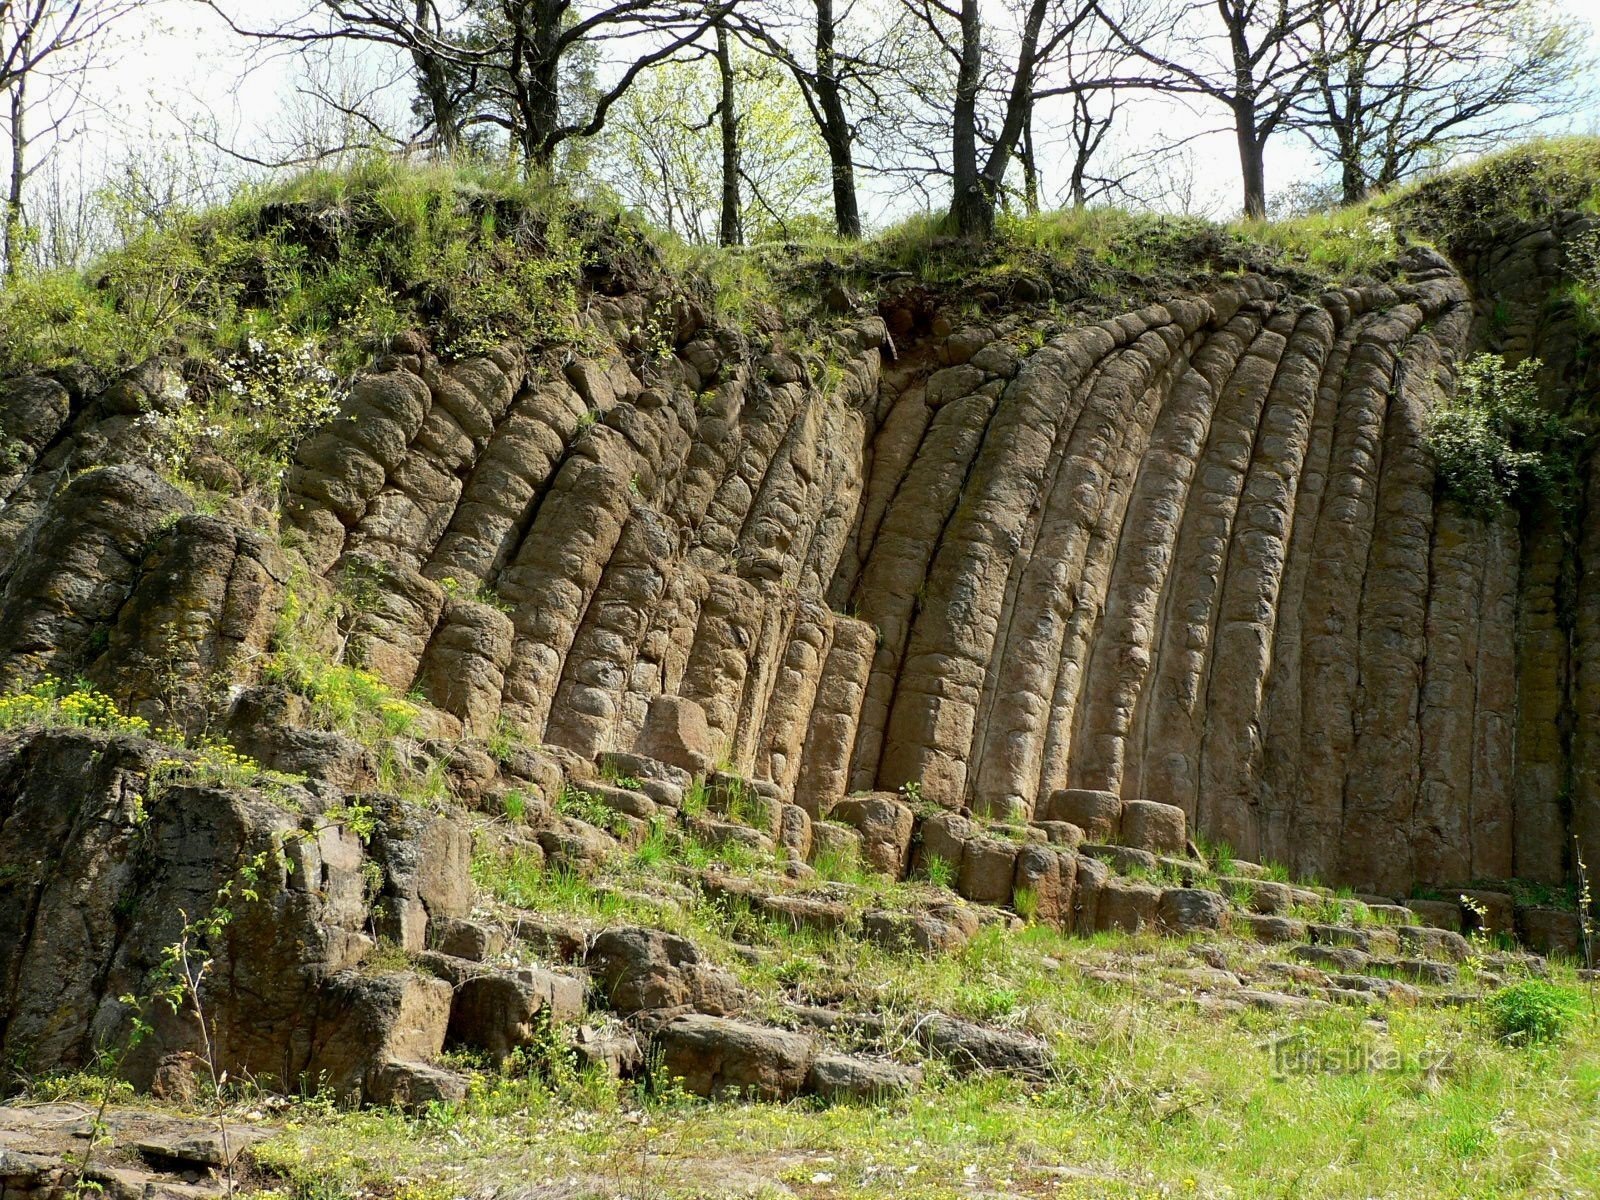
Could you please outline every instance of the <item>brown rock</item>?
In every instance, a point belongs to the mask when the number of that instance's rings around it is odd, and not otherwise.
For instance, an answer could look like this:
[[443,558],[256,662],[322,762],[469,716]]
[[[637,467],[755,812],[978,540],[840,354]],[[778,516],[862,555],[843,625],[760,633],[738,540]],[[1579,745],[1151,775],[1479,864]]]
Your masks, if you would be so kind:
[[702,774],[711,768],[715,757],[704,709],[692,700],[662,695],[652,700],[635,749],[638,754],[696,774]]
[[804,1035],[713,1016],[694,1014],[674,1018],[656,1033],[656,1044],[660,1047],[662,1069],[681,1080],[685,1089],[692,1094],[709,1097],[739,1097],[772,1100],[787,1099],[802,1092],[816,1051],[813,1042]]
[[1142,800],[1124,802],[1121,815],[1121,839],[1123,844],[1160,854],[1182,855],[1188,842],[1187,826],[1184,811],[1177,806]]
[[1042,820],[1067,822],[1077,826],[1082,830],[1086,839],[1096,842],[1114,842],[1120,836],[1123,802],[1115,793],[1083,789],[1062,789],[1051,794],[1040,816]]
[[895,879],[903,878],[910,863],[911,841],[915,823],[913,811],[891,793],[878,793],[860,797],[848,797],[836,804],[830,815],[831,819],[854,827],[861,835],[861,855],[867,865]]
[[1017,843],[979,835],[967,841],[956,885],[959,894],[971,901],[988,904],[1005,904],[1011,900],[1019,847]]

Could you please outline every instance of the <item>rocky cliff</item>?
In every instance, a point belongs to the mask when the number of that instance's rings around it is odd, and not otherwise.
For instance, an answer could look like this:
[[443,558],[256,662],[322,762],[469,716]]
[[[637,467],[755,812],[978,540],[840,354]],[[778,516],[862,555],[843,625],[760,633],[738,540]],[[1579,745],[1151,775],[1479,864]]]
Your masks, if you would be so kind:
[[[541,745],[562,763],[629,751],[744,777],[820,819],[855,792],[894,791],[982,817],[1041,818],[1063,788],[1176,804],[1205,838],[1328,880],[1390,895],[1509,878],[1564,884],[1581,853],[1600,864],[1600,572],[1600,483],[1593,471],[1575,504],[1467,509],[1437,483],[1426,423],[1472,352],[1540,357],[1547,404],[1581,409],[1596,381],[1577,311],[1549,302],[1600,223],[1559,207],[1477,223],[1405,250],[1382,272],[1315,287],[1291,269],[1209,270],[1119,316],[1087,316],[1047,278],[963,306],[960,295],[894,281],[803,351],[720,320],[682,292],[596,283],[585,296],[589,336],[577,349],[512,344],[448,361],[406,333],[357,377],[339,414],[299,444],[275,507],[227,501],[227,464],[189,464],[222,481],[200,500],[161,471],[160,416],[184,390],[175,369],[156,361],[110,381],[67,370],[6,380],[0,406],[10,468],[0,481],[0,689],[78,674],[151,725],[222,733],[262,763],[332,789],[379,789],[370,749],[304,723],[304,702],[260,682],[278,642],[293,633],[414,700],[428,752],[472,765],[491,741]],[[0,806],[5,888],[26,901],[16,943],[41,938],[51,888],[98,877],[91,836],[128,803],[116,754],[52,768],[50,742],[10,748]],[[274,963],[323,979],[346,961],[326,931],[362,928],[361,854],[324,828],[315,865],[287,863],[282,905],[314,906],[273,934]],[[132,915],[111,905],[98,927],[54,940],[52,954],[96,965],[85,987],[104,997]],[[275,817],[250,821],[195,796],[206,844],[245,845]],[[376,852],[393,898],[459,918],[460,898],[438,899]],[[141,882],[137,911],[171,912],[183,879]],[[289,1071],[339,1070],[312,1029]],[[49,830],[54,875],[23,866]],[[182,875],[177,841],[149,861]],[[35,955],[28,971],[78,976]],[[64,777],[87,806],[48,791]],[[367,1006],[431,1000],[362,995]]]

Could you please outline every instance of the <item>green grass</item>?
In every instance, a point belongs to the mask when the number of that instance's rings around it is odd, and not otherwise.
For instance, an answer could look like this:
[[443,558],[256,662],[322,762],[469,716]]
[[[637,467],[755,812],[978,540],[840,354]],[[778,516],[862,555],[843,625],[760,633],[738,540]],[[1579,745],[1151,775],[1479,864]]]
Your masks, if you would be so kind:
[[1594,1022],[1579,1027],[1563,1049],[1506,1047],[1459,1011],[1394,1011],[1377,1031],[1357,1012],[1336,1009],[1304,1023],[1258,1014],[1219,1020],[1188,1009],[1143,1006],[1081,977],[1059,974],[1044,997],[989,956],[968,965],[1001,973],[969,979],[970,1003],[1005,1021],[1043,1002],[1069,1020],[1058,1038],[1062,1068],[1058,1083],[1040,1089],[995,1077],[955,1078],[934,1066],[920,1094],[890,1105],[820,1109],[811,1104],[643,1104],[635,1088],[594,1079],[489,1078],[467,1100],[412,1119],[390,1114],[290,1110],[291,1128],[260,1152],[296,1200],[328,1200],[367,1191],[419,1200],[442,1200],[490,1180],[566,1188],[569,1195],[687,1197],[781,1194],[780,1186],[808,1197],[950,1197],[993,1194],[1084,1197],[1223,1196],[1249,1200],[1288,1196],[1433,1198],[1583,1195],[1600,1182],[1600,1147],[1588,1133],[1600,1083]]

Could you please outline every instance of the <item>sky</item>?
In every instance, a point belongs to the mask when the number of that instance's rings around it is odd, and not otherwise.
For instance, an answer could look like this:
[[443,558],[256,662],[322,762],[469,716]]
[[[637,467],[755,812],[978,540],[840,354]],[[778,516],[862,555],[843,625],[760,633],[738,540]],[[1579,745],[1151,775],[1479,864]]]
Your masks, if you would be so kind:
[[[183,145],[187,129],[212,128],[230,145],[250,152],[267,150],[293,124],[299,66],[289,57],[250,62],[248,51],[215,15],[194,0],[146,0],[125,26],[112,64],[101,72],[90,92],[94,103],[83,114],[84,131],[67,157],[73,169],[92,174],[103,162],[177,152]],[[1212,216],[1227,217],[1237,210],[1238,179],[1231,132],[1220,130],[1194,139],[1184,153],[1165,157],[1167,182],[1190,191],[1189,208]],[[1188,112],[1151,97],[1129,104],[1130,119],[1120,138],[1129,151],[1168,138],[1223,126],[1226,114],[1210,109]],[[1268,148],[1268,187],[1275,191],[1317,174],[1317,163],[1302,141],[1285,136]],[[926,201],[908,195],[897,182],[864,179],[862,203],[871,224],[885,224]],[[236,6],[258,23],[303,10],[304,0],[244,0]],[[1600,58],[1600,0],[1561,0],[1554,6],[1588,25]],[[1600,110],[1578,120],[1578,131],[1600,131]],[[1046,201],[1053,201],[1052,175],[1046,163]],[[1164,207],[1182,207],[1169,198]]]

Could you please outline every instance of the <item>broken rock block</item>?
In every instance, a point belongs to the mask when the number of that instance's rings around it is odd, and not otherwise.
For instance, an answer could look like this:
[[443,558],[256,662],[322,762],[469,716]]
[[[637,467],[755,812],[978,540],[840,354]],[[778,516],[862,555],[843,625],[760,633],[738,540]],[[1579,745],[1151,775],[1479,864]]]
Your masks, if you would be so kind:
[[485,962],[505,951],[506,939],[503,931],[483,921],[443,917],[430,921],[428,931],[432,948],[443,954],[476,962]]
[[468,1046],[484,1051],[496,1064],[517,1048],[534,1043],[544,1025],[576,1020],[582,1014],[587,987],[585,978],[528,967],[512,972],[487,972],[470,976],[457,985],[451,1009],[447,1039],[450,1044]]
[[957,880],[957,890],[965,899],[984,904],[1006,904],[1012,899],[1017,858],[1020,848],[1016,842],[979,835],[966,843]]
[[912,810],[891,793],[872,793],[865,796],[849,796],[837,803],[830,814],[831,819],[854,827],[861,835],[863,861],[870,867],[895,879],[903,878],[910,863],[910,851],[915,822]]
[[460,1073],[428,1063],[389,1061],[380,1064],[368,1074],[365,1100],[370,1104],[412,1111],[417,1111],[432,1103],[453,1102],[465,1099],[468,1079]]
[[743,1003],[743,992],[730,974],[705,959],[691,942],[677,935],[641,927],[628,927],[602,932],[591,948],[586,962],[604,1002],[621,1014],[689,1006],[703,1013],[721,1015],[734,1011]]
[[920,912],[910,912],[895,910],[871,910],[862,915],[862,933],[867,940],[888,949],[899,951],[915,951],[931,954],[950,954],[961,950],[978,931],[979,923],[974,913],[954,905],[947,905]]
[[779,845],[798,861],[804,862],[809,858],[812,844],[812,819],[805,809],[793,804],[782,805],[779,835]]
[[1115,931],[1134,933],[1153,928],[1157,922],[1162,890],[1152,885],[1113,877],[1107,880],[1100,891],[1095,927],[1099,931]]
[[1121,815],[1121,841],[1126,845],[1159,854],[1182,855],[1186,848],[1188,837],[1184,810],[1176,806],[1145,800],[1136,800],[1123,803]]
[[797,1095],[804,1089],[816,1049],[811,1039],[803,1034],[697,1013],[676,1017],[656,1032],[663,1070],[680,1079],[688,1093],[708,1097],[738,1097],[780,1101]]
[[1225,899],[1219,894],[1208,890],[1195,888],[1168,888],[1161,892],[1157,910],[1157,920],[1162,929],[1173,934],[1218,930],[1224,928],[1228,921],[1229,907]]
[[1517,926],[1519,935],[1524,944],[1538,953],[1581,961],[1583,956],[1583,937],[1578,915],[1574,912],[1549,908],[1531,906],[1517,909]]
[[652,698],[636,747],[636,753],[694,774],[704,774],[710,770],[715,760],[711,733],[704,710],[697,702],[682,697],[661,695]]
[[1013,880],[1012,906],[1020,914],[1030,919],[1060,928],[1070,923],[1074,887],[1076,876],[1076,857],[1053,846],[1025,845],[1018,850]]
[[1067,822],[1078,826],[1083,832],[1086,839],[1095,842],[1115,842],[1120,835],[1123,803],[1119,796],[1111,792],[1087,789],[1062,789],[1052,792],[1045,805],[1043,813],[1035,814],[1044,820]]
[[971,819],[952,812],[939,812],[918,823],[911,870],[919,877],[929,878],[936,874],[946,874],[952,881],[959,877],[965,844],[978,833],[978,827]]
[[615,1024],[581,1026],[574,1035],[572,1046],[582,1064],[599,1069],[614,1078],[623,1078],[633,1075],[643,1065],[644,1054],[634,1033],[619,1023]]
[[1459,901],[1413,899],[1404,902],[1404,906],[1411,911],[1418,924],[1460,933],[1462,928],[1462,911]]
[[819,820],[812,823],[812,843],[810,861],[812,865],[829,865],[842,870],[853,869],[861,860],[862,837],[854,827],[827,820]]
[[806,1078],[805,1089],[831,1103],[850,1102],[878,1103],[912,1093],[921,1083],[921,1072],[918,1068],[888,1061],[834,1053],[821,1053],[812,1063]]

